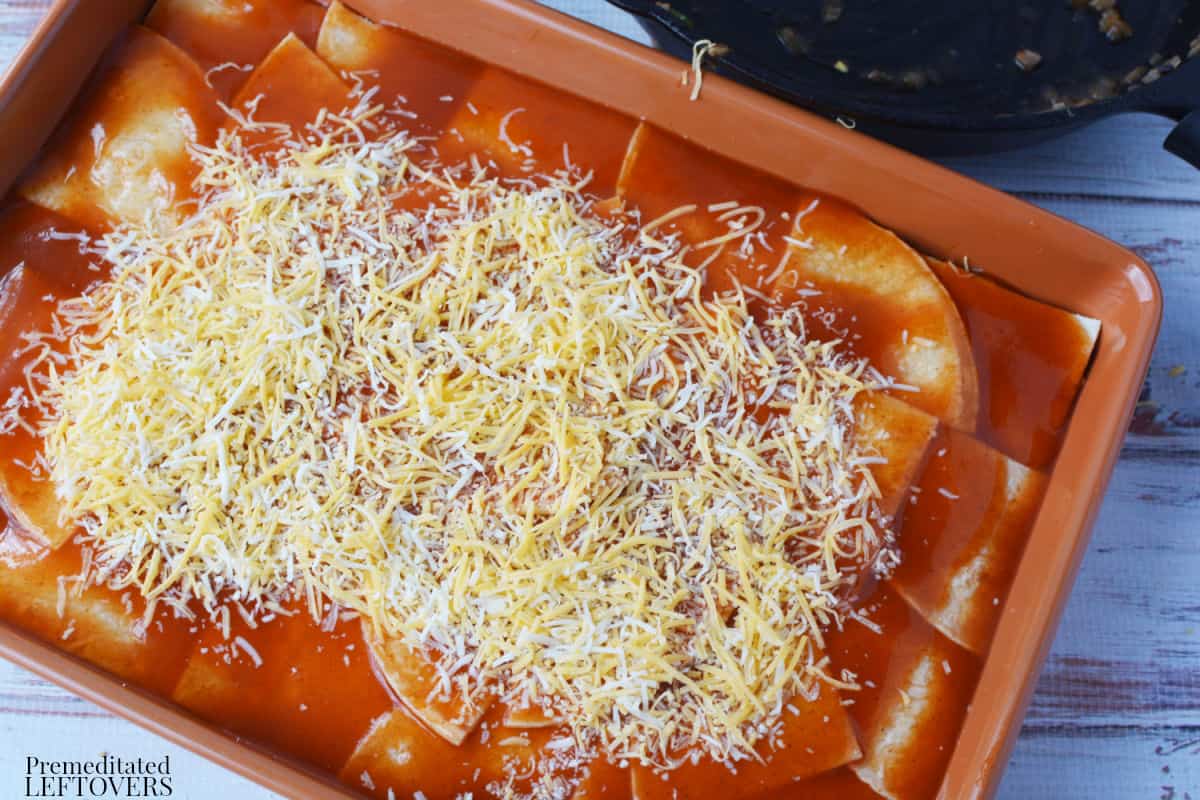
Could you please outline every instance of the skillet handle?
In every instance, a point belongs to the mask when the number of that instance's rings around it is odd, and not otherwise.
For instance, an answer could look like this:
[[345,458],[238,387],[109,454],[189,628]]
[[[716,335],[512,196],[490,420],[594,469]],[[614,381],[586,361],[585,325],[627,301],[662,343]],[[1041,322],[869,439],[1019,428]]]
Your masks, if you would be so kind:
[[1195,167],[1200,168],[1200,101],[1195,88],[1200,85],[1200,58],[1193,58],[1186,61],[1171,73],[1156,81],[1134,96],[1129,109],[1149,112],[1175,121],[1176,125],[1164,142],[1164,149],[1183,159]]
[[1200,168],[1200,109],[1190,112],[1179,121],[1164,142],[1164,148],[1168,151],[1187,161],[1195,167]]

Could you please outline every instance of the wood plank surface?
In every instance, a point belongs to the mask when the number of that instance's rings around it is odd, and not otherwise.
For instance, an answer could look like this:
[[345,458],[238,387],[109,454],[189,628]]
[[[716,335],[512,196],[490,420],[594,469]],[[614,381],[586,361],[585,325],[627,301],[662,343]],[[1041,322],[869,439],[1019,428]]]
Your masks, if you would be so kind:
[[[1127,439],[1077,583],[1000,792],[1005,800],[1049,798],[1200,798],[1200,173],[1160,149],[1170,123],[1136,114],[1104,121],[1067,138],[1017,153],[946,160],[947,165],[1093,229],[1135,250],[1155,267],[1166,296],[1166,316],[1139,414]],[[0,796],[17,796],[26,755],[60,758],[95,756],[102,751],[124,756],[172,756],[177,797],[263,798],[270,794],[4,662],[0,666]],[[46,0],[0,0],[0,65],[9,63],[42,13]],[[633,20],[600,0],[555,0],[550,4],[645,42]]]

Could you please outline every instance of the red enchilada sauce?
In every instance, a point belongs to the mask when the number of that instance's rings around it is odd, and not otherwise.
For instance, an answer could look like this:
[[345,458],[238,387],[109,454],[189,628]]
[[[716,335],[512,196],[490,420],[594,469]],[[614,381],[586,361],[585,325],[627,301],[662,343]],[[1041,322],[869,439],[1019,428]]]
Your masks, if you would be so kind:
[[156,3],[146,19],[146,25],[162,34],[192,56],[206,74],[208,82],[226,99],[230,99],[245,79],[248,69],[258,64],[285,35],[292,33],[314,48],[325,11],[310,0],[238,0],[241,8],[237,14],[212,13],[201,3],[188,2]]
[[211,624],[194,637],[187,666],[173,690],[173,699],[201,717],[257,741],[261,741],[332,773],[342,768],[373,720],[394,707],[392,696],[374,673],[370,655],[356,618],[314,623],[306,607],[293,607],[291,616],[280,616],[252,627],[236,614],[232,614],[229,636]]
[[[883,762],[885,784],[899,797],[933,797],[948,763],[980,671],[978,661],[935,630],[884,582],[864,593],[863,609],[883,634],[852,620],[840,631],[831,631],[827,641],[829,656],[836,667],[855,673],[861,688],[847,695],[849,711],[863,739],[878,742],[888,756]],[[904,730],[908,737],[896,735]],[[868,764],[873,753],[867,752]]]
[[[252,625],[230,608],[228,630],[160,608],[147,625],[138,624],[144,604],[134,588],[122,593],[94,586],[76,594],[59,579],[79,574],[85,553],[72,541],[49,553],[7,523],[0,537],[0,617],[158,694],[170,696],[204,719],[328,771],[341,771],[370,726],[400,705],[377,673],[357,620],[335,617],[316,624],[305,608]],[[765,212],[764,239],[781,256],[796,213],[796,190],[762,174],[710,159],[697,164],[697,150],[681,143],[644,162],[637,182],[616,175],[634,121],[498,72],[487,86],[492,110],[503,105],[506,91],[529,108],[514,132],[523,130],[550,169],[561,168],[564,155],[556,148],[542,156],[542,141],[581,141],[569,157],[583,168],[596,161],[598,186],[624,188],[624,201],[641,209],[643,223],[674,209],[678,198],[704,206],[730,200],[753,203]],[[829,635],[827,652],[836,668],[854,671],[864,685],[846,701],[861,739],[888,724],[920,658],[933,658],[948,700],[913,723],[922,750],[884,776],[907,797],[929,796],[936,790],[978,675],[978,660],[933,629],[884,582],[863,596],[881,633],[853,622]],[[1074,390],[1062,380],[1081,344],[1063,324],[1046,324],[1035,304],[973,284],[943,277],[967,325],[982,379],[980,436],[1041,466],[1052,458]],[[56,299],[77,294],[97,277],[75,239],[45,235],[79,230],[77,224],[19,200],[0,218],[0,265],[10,276],[0,297],[0,343],[10,355],[21,348],[20,332],[45,330]],[[303,2],[258,2],[248,4],[248,25],[204,27],[204,18],[155,11],[148,21],[208,68],[229,60],[260,61],[289,30],[310,46],[316,44],[320,9]],[[921,336],[924,323],[870,297],[817,281],[806,284],[818,297],[780,294],[782,301],[807,303],[812,336],[846,338],[854,354],[887,361],[881,346],[900,325]],[[466,95],[482,71],[476,62],[416,40],[412,45],[429,68],[422,85],[445,85],[447,96]],[[848,800],[877,796],[853,767],[841,767],[770,796]],[[979,526],[973,507],[929,499],[907,510],[906,529],[928,525],[931,538],[942,528]],[[708,270],[709,292],[752,284],[763,275],[744,259],[721,257]],[[580,797],[629,797],[628,769],[599,764]],[[301,84],[273,94],[268,107],[278,119],[311,115],[313,101]],[[27,434],[5,439],[3,470],[34,457],[37,442]],[[721,230],[699,215],[674,222],[687,240],[703,241]],[[9,357],[0,367],[0,388],[7,394],[23,378],[21,359]],[[224,97],[234,96],[246,73],[222,69],[213,83]],[[994,492],[987,465],[969,471],[973,483],[961,491]],[[943,478],[942,465],[929,470],[919,487],[925,495]],[[912,569],[922,569],[942,557],[935,546]],[[383,58],[384,76],[399,70],[401,59]],[[835,305],[836,318],[823,315],[823,301]],[[442,99],[427,95],[421,102],[431,108]],[[786,770],[786,750],[773,763]]]
[[79,229],[78,225],[53,212],[23,201],[17,201],[0,215],[0,263],[3,271],[0,280],[0,350],[6,357],[0,364],[0,383],[6,396],[18,379],[18,361],[10,357],[25,346],[21,333],[48,330],[56,300],[78,295],[93,281],[102,275],[91,267],[91,260],[81,253],[79,240],[71,238],[51,238],[48,233],[71,234]]
[[[896,378],[900,386],[889,392],[917,408],[961,427],[972,425],[976,390],[974,374],[957,371],[969,345],[944,291],[926,269],[920,257],[891,233],[869,221],[861,212],[841,200],[804,191],[764,173],[717,156],[650,126],[642,125],[630,146],[619,187],[620,197],[641,211],[643,223],[653,226],[665,220],[654,236],[676,233],[697,248],[695,261],[710,260],[707,289],[714,294],[744,288],[753,308],[773,303],[800,308],[810,338],[839,341],[842,352],[867,359],[883,374]],[[942,367],[936,374],[909,367],[912,351],[929,346]],[[729,233],[731,223],[754,227],[745,247],[736,244],[700,247]],[[920,392],[904,385],[908,374],[921,376]],[[672,215],[680,207],[692,207],[690,214]]]
[[[932,443],[928,462],[912,493],[900,525],[898,545],[904,557],[891,578],[906,600],[930,615],[933,622],[956,641],[976,653],[986,652],[1044,492],[1045,476],[1014,463],[976,439],[943,427]],[[961,585],[969,581],[971,589],[965,592]]]
[[968,273],[931,258],[930,263],[950,293],[964,321],[973,349],[981,386],[978,437],[1023,464],[1040,469],[1050,466],[1057,454],[1080,381],[1092,356],[1092,340],[1074,316],[1053,306],[1030,299],[1002,287],[985,276]]

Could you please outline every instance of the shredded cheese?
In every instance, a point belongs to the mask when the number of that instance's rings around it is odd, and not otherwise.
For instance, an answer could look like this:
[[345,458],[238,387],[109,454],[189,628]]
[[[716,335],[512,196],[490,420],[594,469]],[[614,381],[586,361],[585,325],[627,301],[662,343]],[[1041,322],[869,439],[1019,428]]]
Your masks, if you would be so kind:
[[[886,546],[868,454],[855,444],[852,400],[878,373],[840,354],[839,343],[808,341],[798,310],[772,308],[756,319],[742,293],[704,296],[704,275],[668,243],[643,244],[633,213],[596,214],[581,182],[567,174],[504,184],[473,166],[423,168],[409,139],[361,108],[354,114],[328,114],[268,159],[245,150],[236,131],[197,151],[199,200],[193,216],[172,232],[147,224],[121,227],[89,245],[110,274],[82,297],[59,303],[60,336],[69,340],[67,364],[53,363],[16,408],[33,405],[64,520],[82,525],[93,556],[89,577],[189,612],[200,607],[228,628],[230,603],[252,617],[275,614],[292,595],[307,598],[315,619],[328,618],[329,604],[365,615],[381,634],[441,653],[447,686],[487,682],[514,696],[550,696],[581,742],[601,747],[613,758],[670,766],[698,750],[729,761],[748,755],[784,706],[814,694],[815,681],[850,686],[823,673],[822,629],[846,618],[845,592]],[[724,213],[742,233],[762,223],[762,210],[734,205]]]
[[[700,97],[703,81],[703,65],[705,57],[721,57],[728,54],[729,46],[706,39],[700,39],[693,44],[691,68],[690,76],[692,87],[689,97],[689,101],[696,101]],[[685,88],[689,82],[689,73],[685,70],[682,75],[681,83]]]

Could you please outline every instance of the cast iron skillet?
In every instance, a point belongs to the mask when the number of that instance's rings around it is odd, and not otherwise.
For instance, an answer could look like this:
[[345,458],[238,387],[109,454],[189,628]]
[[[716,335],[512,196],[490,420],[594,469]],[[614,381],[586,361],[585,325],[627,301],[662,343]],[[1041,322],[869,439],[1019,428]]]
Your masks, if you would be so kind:
[[[1070,0],[644,0],[608,0],[637,16],[660,47],[690,61],[694,42],[707,38],[729,48],[723,55],[705,60],[706,66],[909,149],[932,155],[973,154],[1011,149],[1057,136],[1115,112],[1147,111],[1179,121],[1163,146],[1200,168],[1200,56],[1200,21],[1200,0],[1118,0],[1115,6],[1133,34],[1115,44],[1099,31],[1099,10],[1073,8]],[[1021,49],[1039,53],[1042,63],[1026,72],[1013,61]]]

